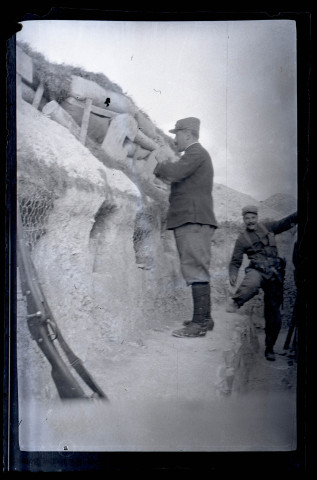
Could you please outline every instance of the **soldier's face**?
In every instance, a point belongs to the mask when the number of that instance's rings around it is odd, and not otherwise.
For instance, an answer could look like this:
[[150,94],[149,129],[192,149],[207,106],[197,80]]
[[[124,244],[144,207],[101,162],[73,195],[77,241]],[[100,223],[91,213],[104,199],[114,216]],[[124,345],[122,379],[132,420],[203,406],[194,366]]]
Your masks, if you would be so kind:
[[184,151],[187,146],[188,140],[188,132],[185,130],[180,130],[175,133],[175,138],[174,142],[178,152],[180,152]]
[[248,213],[244,215],[243,219],[247,229],[250,230],[255,230],[258,222],[258,217],[256,214],[250,213]]

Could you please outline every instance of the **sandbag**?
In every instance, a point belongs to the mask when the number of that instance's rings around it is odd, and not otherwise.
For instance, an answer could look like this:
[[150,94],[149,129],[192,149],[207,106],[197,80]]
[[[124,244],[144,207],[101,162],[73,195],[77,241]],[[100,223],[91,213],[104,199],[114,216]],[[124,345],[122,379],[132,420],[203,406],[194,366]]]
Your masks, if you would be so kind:
[[153,172],[157,164],[155,157],[151,154],[153,154],[153,152],[149,152],[149,154],[146,158],[142,159],[141,158],[137,161],[134,162],[134,167],[136,171],[152,180],[155,178]]
[[[35,92],[33,89],[33,88],[26,84],[22,81],[21,83],[22,91],[22,99],[31,104],[32,105],[34,101],[35,96]],[[44,106],[45,106],[47,102],[44,97],[42,97],[38,108],[40,110],[42,110]]]
[[111,120],[106,136],[102,144],[102,149],[112,158],[118,161],[125,161],[127,157],[127,149],[124,144],[127,138],[132,141],[134,140],[138,127],[136,120],[132,116],[128,114],[122,114],[118,115]]
[[70,91],[70,96],[72,96],[78,100],[84,100],[87,98],[91,98],[94,105],[104,108],[106,99],[110,98],[109,108],[114,111],[120,113],[128,113],[133,116],[136,114],[137,108],[129,98],[119,93],[103,88],[95,82],[83,78],[78,76],[73,75],[71,76]]
[[139,128],[143,134],[144,133],[147,136],[153,139],[156,137],[157,133],[155,125],[154,125],[150,119],[146,117],[144,113],[139,110],[135,113],[135,118],[138,123]]
[[123,144],[123,145],[127,152],[128,157],[129,157],[133,158],[136,151],[138,147],[138,145],[127,138],[126,138]]
[[42,113],[53,120],[67,128],[72,134],[79,138],[80,134],[80,128],[69,113],[63,109],[61,105],[54,100],[45,105],[43,109],[42,108]]
[[155,150],[158,146],[156,142],[150,138],[145,135],[142,131],[138,130],[134,140],[135,142],[145,149],[150,151]]
[[138,145],[134,154],[134,160],[143,160],[149,157],[151,151],[145,149]]
[[[91,112],[89,121],[87,134],[89,138],[101,144],[105,137],[109,127],[110,119],[108,118],[97,115]],[[77,124],[77,125],[81,126],[84,109],[80,106],[71,103],[72,98],[64,100],[60,105],[70,114]]]

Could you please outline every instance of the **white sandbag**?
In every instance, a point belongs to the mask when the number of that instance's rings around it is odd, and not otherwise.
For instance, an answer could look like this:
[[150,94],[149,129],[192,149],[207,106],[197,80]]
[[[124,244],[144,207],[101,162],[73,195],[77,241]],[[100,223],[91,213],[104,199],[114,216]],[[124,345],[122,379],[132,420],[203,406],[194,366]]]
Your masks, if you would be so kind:
[[80,137],[80,133],[81,129],[80,128],[70,114],[63,109],[55,100],[53,100],[45,105],[42,110],[43,114],[48,117],[67,128],[70,132],[78,138]]
[[35,96],[35,91],[28,85],[23,82],[21,82],[21,86],[22,96],[23,100],[24,100],[29,103],[32,104]]
[[127,138],[126,138],[123,145],[127,152],[128,157],[134,158],[133,157],[138,147],[138,145]]
[[102,149],[112,158],[119,161],[125,161],[127,157],[128,152],[128,148],[124,146],[127,137],[131,141],[133,141],[135,137],[138,127],[136,120],[132,116],[128,114],[122,114],[118,115],[111,120],[107,133],[104,140],[102,144]]
[[156,128],[155,126],[150,119],[146,117],[146,115],[142,112],[138,110],[135,115],[135,117],[138,123],[139,129],[147,136],[153,139],[154,139],[157,134]]
[[[22,95],[22,99],[29,103],[33,106],[35,99],[36,101],[36,92],[33,90],[34,89],[22,81],[21,84]],[[42,109],[47,102],[45,98],[42,96],[39,104],[36,108],[40,110],[42,110]]]
[[134,154],[134,160],[140,161],[138,160],[144,160],[150,156],[151,151],[148,150],[143,148],[139,145],[138,145]]
[[146,136],[142,131],[138,130],[134,141],[140,145],[142,147],[147,150],[151,150],[149,151],[155,150],[158,146],[156,142],[152,139]]

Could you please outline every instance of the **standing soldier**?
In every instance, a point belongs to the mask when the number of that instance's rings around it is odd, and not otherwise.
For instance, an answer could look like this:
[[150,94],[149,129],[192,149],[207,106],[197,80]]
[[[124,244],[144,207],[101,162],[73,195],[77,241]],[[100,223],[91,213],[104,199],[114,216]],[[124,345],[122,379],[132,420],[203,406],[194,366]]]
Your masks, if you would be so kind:
[[245,276],[236,292],[232,297],[226,311],[235,312],[245,303],[259,293],[259,289],[263,288],[264,294],[265,340],[265,356],[267,360],[274,361],[275,357],[273,348],[276,342],[281,326],[280,306],[283,298],[283,285],[285,266],[285,260],[279,257],[275,239],[275,235],[288,230],[297,224],[297,212],[277,221],[258,223],[258,210],[256,206],[247,206],[242,209],[243,220],[246,227],[245,231],[240,234],[236,241],[229,267],[229,279],[231,286],[235,286],[244,253],[249,258],[250,262],[245,271]]
[[176,121],[175,129],[169,131],[176,135],[175,142],[178,152],[185,152],[177,162],[161,161],[159,154],[156,158],[158,163],[154,170],[156,176],[166,182],[171,182],[171,190],[169,200],[170,204],[167,219],[167,228],[173,230],[179,255],[182,273],[187,285],[192,287],[192,295],[194,307],[193,319],[183,322],[185,327],[174,331],[173,335],[177,337],[193,337],[204,336],[208,330],[213,328],[214,323],[211,317],[210,280],[211,240],[217,225],[213,209],[212,189],[213,185],[213,168],[211,159],[209,154],[198,141],[199,137],[200,120],[194,116]]

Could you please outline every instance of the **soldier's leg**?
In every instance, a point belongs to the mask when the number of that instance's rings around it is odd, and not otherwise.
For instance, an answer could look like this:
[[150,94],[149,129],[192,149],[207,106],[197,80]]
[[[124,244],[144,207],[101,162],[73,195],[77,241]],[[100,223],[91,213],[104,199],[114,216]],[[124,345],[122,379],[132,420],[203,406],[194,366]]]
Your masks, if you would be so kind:
[[182,274],[188,286],[196,282],[210,282],[211,246],[211,240],[216,228],[209,225],[194,224],[188,223],[174,229],[174,234],[177,248],[179,255]]
[[239,307],[240,307],[249,300],[259,293],[259,291],[262,285],[262,276],[260,272],[254,269],[247,269],[245,276],[243,280],[239,286],[236,292],[232,297]]
[[179,254],[182,273],[187,285],[191,285],[192,289],[194,311],[192,319],[185,322],[186,328],[172,332],[176,336],[200,336],[206,333],[207,328],[212,329],[211,324],[212,321],[210,313],[211,306],[210,291],[210,276],[211,246],[211,239],[214,233],[215,228],[208,225],[192,224],[187,224],[175,229],[174,232],[176,243]]

